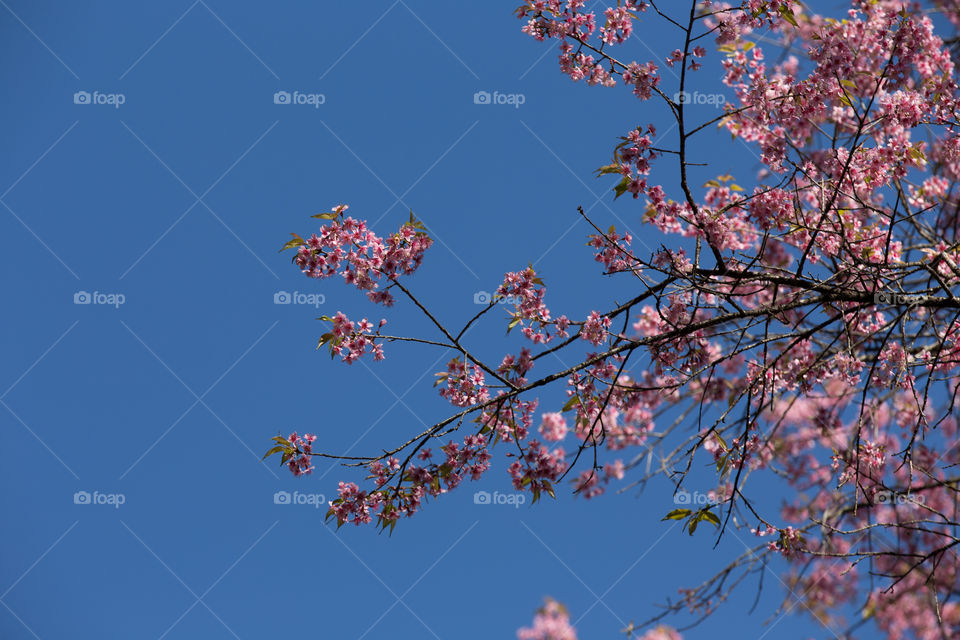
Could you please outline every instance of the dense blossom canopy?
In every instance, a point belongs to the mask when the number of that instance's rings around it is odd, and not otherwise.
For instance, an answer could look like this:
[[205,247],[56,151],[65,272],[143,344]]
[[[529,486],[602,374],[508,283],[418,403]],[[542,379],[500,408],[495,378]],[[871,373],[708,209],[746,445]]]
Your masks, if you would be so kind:
[[[664,122],[630,128],[599,174],[613,176],[615,196],[630,194],[642,208],[637,215],[666,237],[666,245],[649,257],[636,254],[628,231],[595,227],[587,243],[604,276],[621,278],[629,301],[575,319],[550,311],[546,285],[532,267],[506,273],[492,300],[458,332],[445,326],[403,282],[420,266],[432,240],[414,216],[391,236],[380,237],[337,205],[310,239],[294,236],[295,264],[310,278],[339,277],[385,307],[402,297],[421,310],[438,339],[392,336],[338,312],[321,341],[348,363],[369,354],[382,360],[384,341],[451,349],[456,355],[437,376],[438,393],[454,407],[448,418],[359,463],[367,468],[370,487],[343,481],[328,515],[339,523],[376,523],[391,528],[438,496],[486,473],[500,444],[513,485],[537,499],[566,480],[585,499],[601,495],[609,483],[664,473],[681,492],[694,460],[716,463],[711,503],[673,510],[664,519],[681,520],[691,535],[703,521],[719,536],[731,526],[757,537],[758,545],[712,579],[688,590],[666,612],[710,613],[745,573],[760,572],[771,555],[786,558],[791,589],[803,597],[804,610],[835,630],[874,625],[891,638],[960,638],[957,437],[955,402],[960,376],[960,194],[960,129],[953,45],[936,34],[960,25],[960,1],[940,0],[929,5],[903,0],[854,0],[842,16],[820,16],[796,0],[653,2],[624,0],[602,11],[590,10],[585,0],[529,0],[517,10],[523,33],[538,40],[560,40],[559,68],[573,80],[607,88],[627,87],[639,101],[659,102]],[[512,311],[508,329],[518,328],[528,346],[493,363],[479,358],[463,341],[464,331],[504,299]],[[716,164],[716,150],[699,142],[719,127],[757,153],[764,168],[756,176],[733,176],[722,169],[700,187],[690,175]],[[519,639],[575,639],[565,608],[549,600]],[[678,47],[653,59],[630,59],[631,33],[654,28],[674,30]],[[314,436],[293,434],[274,447],[295,474],[309,474]],[[689,98],[707,80],[718,73],[733,99],[705,119]],[[754,477],[771,477],[790,489],[777,512],[755,508],[749,488]],[[567,386],[565,405],[539,407],[538,392],[554,383]],[[578,353],[578,365],[554,370],[541,356],[561,350]],[[672,628],[654,627],[643,639],[679,639]],[[662,462],[653,470],[637,464],[653,450]],[[661,75],[664,65],[678,73],[679,84]]]

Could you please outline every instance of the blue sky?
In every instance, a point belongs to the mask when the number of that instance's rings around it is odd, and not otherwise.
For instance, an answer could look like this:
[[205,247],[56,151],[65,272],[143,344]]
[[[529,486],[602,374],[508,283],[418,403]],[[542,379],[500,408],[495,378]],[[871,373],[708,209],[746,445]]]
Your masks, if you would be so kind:
[[[630,620],[642,621],[679,588],[705,578],[744,545],[731,536],[714,551],[710,536],[689,537],[659,519],[674,505],[666,482],[585,503],[566,492],[535,508],[473,504],[473,491],[511,491],[502,453],[484,479],[440,499],[388,537],[369,527],[327,528],[314,502],[357,474],[318,460],[315,474],[300,480],[259,459],[277,431],[316,432],[320,450],[366,454],[400,441],[450,412],[431,385],[450,353],[387,344],[387,361],[346,366],[314,350],[324,313],[388,318],[392,333],[434,337],[422,318],[404,304],[386,312],[339,283],[307,281],[278,249],[293,231],[305,235],[317,228],[310,216],[340,202],[389,233],[414,210],[438,241],[409,285],[444,321],[457,326],[475,313],[474,294],[495,289],[504,273],[534,263],[544,276],[553,313],[578,318],[634,294],[621,281],[604,279],[584,244],[588,228],[575,211],[582,204],[602,227],[629,225],[643,246],[662,240],[640,225],[638,202],[612,198],[611,183],[590,173],[608,161],[617,137],[638,124],[657,123],[669,141],[665,114],[621,88],[606,90],[573,84],[556,69],[554,46],[522,35],[511,2],[471,3],[469,9],[420,1],[337,3],[232,1],[38,3],[2,0],[0,23],[4,53],[0,167],[0,241],[7,330],[1,332],[0,429],[4,451],[0,575],[0,635],[4,638],[260,638],[295,632],[306,637],[511,638],[547,594],[566,603],[583,638],[614,637]],[[745,615],[754,593],[746,590],[688,638],[724,637],[735,626],[738,637],[784,636],[823,637],[827,632],[801,617],[768,618],[785,593],[771,572],[757,614]],[[476,351],[496,360],[522,343],[497,320],[467,335]],[[641,22],[631,57],[660,58],[670,44],[660,23]],[[751,151],[729,148],[730,169],[748,183],[758,164]],[[278,292],[324,295],[322,304],[274,304]],[[480,91],[522,96],[523,105],[474,103]],[[563,403],[559,386],[542,395],[545,411]],[[277,491],[295,492],[305,504],[274,504]],[[715,56],[700,79],[718,91]],[[307,96],[302,104],[275,104],[276,92]]]

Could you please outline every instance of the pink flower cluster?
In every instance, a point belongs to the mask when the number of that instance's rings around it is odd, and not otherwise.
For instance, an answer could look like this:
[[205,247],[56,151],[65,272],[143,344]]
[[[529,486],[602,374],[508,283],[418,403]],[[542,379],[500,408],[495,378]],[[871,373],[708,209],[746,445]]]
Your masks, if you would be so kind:
[[[800,23],[796,29],[813,43],[811,59],[816,65],[809,77],[798,79],[796,59],[777,66],[771,75],[766,69],[761,48],[735,50],[725,63],[727,71],[725,82],[736,89],[744,109],[732,114],[726,126],[735,136],[761,144],[763,159],[774,171],[783,171],[787,149],[784,140],[803,140],[816,133],[816,128],[835,125],[849,131],[856,121],[854,115],[860,99],[877,102],[883,115],[880,125],[869,132],[876,146],[860,150],[847,167],[846,147],[838,150],[851,189],[873,190],[906,173],[906,168],[925,164],[910,140],[910,130],[923,121],[936,120],[956,109],[956,84],[953,79],[953,64],[941,40],[934,35],[931,20],[900,12],[902,3],[860,3],[859,10],[851,10],[846,21]],[[730,25],[725,42],[737,42],[737,27]],[[886,79],[879,90],[875,79],[881,74]]]
[[657,377],[645,371],[640,379],[634,379],[623,373],[616,380],[617,366],[616,356],[592,366],[585,375],[573,374],[568,381],[569,408],[576,411],[575,434],[580,440],[586,442],[603,442],[609,450],[620,450],[630,446],[638,446],[645,443],[647,435],[654,427],[653,415],[656,408],[661,405],[667,394],[660,389],[668,387],[670,379]]
[[[395,457],[390,457],[385,464],[379,461],[370,462],[370,478],[374,478],[378,489],[370,492],[363,491],[354,483],[340,481],[337,499],[330,502],[327,518],[336,518],[338,526],[350,521],[357,525],[371,523],[375,515],[381,527],[392,527],[401,516],[409,517],[418,511],[426,497],[436,497],[458,486],[466,475],[477,481],[489,468],[490,453],[487,449],[488,442],[484,435],[466,435],[462,444],[452,441],[440,448],[446,458],[441,463],[429,463],[424,466],[415,465],[404,466]],[[400,473],[405,484],[398,483],[394,488],[387,487],[388,483]],[[433,456],[426,449],[418,458],[427,462]]]
[[682,635],[674,629],[664,625],[659,626],[650,630],[638,639],[640,640],[683,640]]
[[534,364],[529,348],[523,347],[519,356],[511,354],[505,355],[500,366],[496,369],[498,374],[505,377],[519,386],[526,384],[526,375],[529,370],[533,368]]
[[639,260],[631,254],[628,248],[633,238],[626,230],[621,237],[612,226],[606,234],[598,234],[589,236],[589,244],[595,249],[595,260],[604,264],[609,274],[624,271],[629,271],[639,276],[642,271]]
[[607,339],[608,331],[612,321],[609,317],[601,316],[597,311],[592,311],[583,325],[580,335],[581,339],[588,341],[595,346],[599,346]]
[[[511,399],[495,403],[485,409],[479,417],[479,422],[484,425],[485,429],[496,433],[495,441],[514,442],[521,442],[526,439],[533,422],[534,413],[538,405],[538,399],[524,400]],[[498,396],[503,395],[503,391]]]
[[652,138],[656,136],[656,129],[653,124],[649,124],[645,130],[640,127],[630,130],[624,138],[625,143],[619,151],[619,164],[604,168],[600,171],[615,170],[624,176],[616,189],[617,193],[630,192],[635,200],[642,193],[650,193],[652,198],[662,193],[662,189],[658,186],[648,188],[647,179],[651,169],[651,161],[660,156],[653,148]]
[[587,499],[591,499],[603,494],[605,490],[604,485],[613,480],[621,480],[625,473],[625,467],[622,460],[618,459],[610,463],[605,464],[602,469],[602,474],[595,469],[584,470],[575,478],[571,482],[577,495]]
[[532,627],[518,629],[517,634],[518,640],[577,640],[576,632],[569,620],[569,615],[565,607],[554,600],[547,598],[544,606],[537,611],[534,618]]
[[634,11],[636,3],[629,2],[624,6],[607,8],[604,12],[606,19],[605,25],[600,30],[600,39],[605,43],[609,45],[620,44],[630,37],[633,30],[633,20],[635,17]]
[[566,420],[562,414],[557,412],[544,413],[542,417],[542,422],[539,430],[544,440],[551,442],[557,442],[561,441],[566,437],[568,430]]
[[321,338],[317,348],[326,344],[329,348],[332,355],[340,355],[346,364],[351,364],[366,353],[372,353],[375,361],[384,360],[383,346],[376,342],[380,330],[386,323],[385,318],[380,321],[376,334],[370,334],[374,326],[365,318],[357,322],[350,321],[346,315],[338,311],[332,319],[324,315],[322,319],[332,322],[332,331],[324,334]]
[[439,390],[440,395],[445,398],[453,405],[459,407],[471,406],[489,400],[489,392],[486,388],[484,372],[477,366],[455,357],[447,364],[447,372],[440,374],[439,382],[446,381],[446,386]]
[[[520,324],[522,333],[536,344],[550,342],[555,336],[568,337],[567,329],[571,323],[564,315],[554,321],[544,302],[546,287],[531,266],[523,271],[505,273],[504,281],[498,288],[496,293],[497,297],[511,297],[515,302],[515,311],[510,327]],[[549,330],[551,326],[555,328],[555,333],[551,334]]]
[[653,94],[653,90],[659,86],[662,77],[658,75],[658,68],[656,64],[651,61],[644,64],[632,62],[628,65],[626,70],[622,73],[622,77],[625,84],[634,86],[632,90],[635,96],[641,100],[649,100]]
[[295,477],[310,474],[315,467],[312,464],[312,444],[316,439],[316,435],[306,434],[299,436],[296,431],[288,436],[287,441],[292,448],[297,452],[290,456],[286,464]]
[[[570,622],[569,613],[565,606],[551,598],[545,598],[545,605],[537,610],[534,617],[532,627],[525,627],[518,630],[517,635],[518,640],[577,640],[576,630]],[[632,623],[629,627],[628,638],[636,637],[637,640],[683,640],[682,635],[672,628],[667,626],[661,625],[649,630],[641,636],[634,636]]]
[[365,221],[343,216],[348,205],[337,205],[332,212],[315,216],[330,221],[322,227],[320,234],[314,234],[307,240],[296,238],[287,246],[300,246],[294,261],[308,277],[323,279],[339,273],[346,283],[366,292],[371,301],[389,306],[395,302],[391,292],[380,288],[381,276],[393,282],[401,275],[410,275],[421,265],[425,251],[433,244],[421,223],[413,218],[401,226],[399,231],[384,239],[368,229]]
[[[518,17],[529,19],[521,31],[541,41],[547,38],[557,38],[561,40],[559,61],[561,70],[575,81],[586,78],[589,84],[610,87],[616,84],[614,67],[581,50],[597,29],[597,16],[593,11],[587,11],[583,0],[566,1],[556,0],[528,0],[517,11]],[[646,11],[649,3],[638,0],[626,0],[617,6],[604,9],[604,25],[599,30],[599,41],[596,46],[611,46],[624,43],[633,31],[633,20],[638,19],[638,13]],[[648,99],[659,82],[656,65],[652,62],[642,65],[631,61],[621,75],[625,83],[634,86],[634,93],[642,99]],[[694,49],[693,55],[700,58],[705,54],[705,50],[699,46]],[[696,71],[701,65],[693,60],[689,68]],[[667,62],[671,65],[680,58],[670,57]],[[575,51],[574,43],[578,45]]]
[[553,483],[567,470],[564,451],[561,447],[550,451],[535,439],[528,442],[525,450],[518,454],[509,453],[508,457],[516,455],[518,459],[509,466],[508,471],[513,481],[513,486],[519,490],[530,490],[536,499],[542,491],[554,497]]

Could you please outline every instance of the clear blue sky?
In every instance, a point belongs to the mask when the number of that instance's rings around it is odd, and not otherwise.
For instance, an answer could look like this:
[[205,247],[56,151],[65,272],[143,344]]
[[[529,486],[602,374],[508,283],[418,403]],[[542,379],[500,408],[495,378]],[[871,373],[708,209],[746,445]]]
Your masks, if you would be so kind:
[[[366,454],[400,441],[450,411],[430,385],[450,354],[389,344],[386,362],[345,366],[314,350],[322,313],[380,318],[384,311],[337,282],[309,282],[277,250],[293,230],[305,235],[317,228],[309,217],[341,201],[388,233],[414,209],[438,240],[409,286],[453,326],[475,314],[474,293],[494,289],[504,273],[534,262],[547,282],[551,309],[577,319],[634,293],[603,277],[584,244],[588,228],[575,211],[582,204],[602,226],[627,224],[650,247],[660,240],[638,224],[642,207],[626,198],[613,202],[610,182],[591,177],[627,129],[665,118],[622,88],[607,90],[572,84],[556,67],[554,47],[523,36],[507,2],[441,3],[414,0],[362,3],[189,0],[157,3],[1,1],[0,20],[3,52],[0,171],[0,234],[5,322],[0,400],[2,547],[0,575],[0,638],[264,638],[293,633],[316,638],[511,638],[547,594],[567,603],[583,638],[606,638],[655,612],[654,603],[707,576],[743,545],[731,537],[713,551],[710,536],[688,537],[659,520],[673,505],[666,483],[586,503],[563,490],[556,501],[532,508],[473,504],[474,490],[510,491],[502,454],[484,479],[440,499],[387,537],[368,527],[325,528],[322,508],[273,502],[276,491],[334,495],[337,480],[357,475],[320,461],[314,474],[300,481],[259,459],[278,430],[317,433],[321,450]],[[687,632],[688,638],[757,637],[783,592],[771,573],[757,614],[745,615],[754,593],[745,591],[707,625]],[[468,336],[477,351],[495,359],[522,343],[496,322]],[[662,23],[647,22],[630,48],[642,60],[666,48]],[[434,337],[421,318],[403,304],[387,313],[393,332]],[[824,637],[827,632],[793,615],[777,623],[770,637]],[[325,295],[321,307],[273,304],[278,291]],[[523,94],[522,106],[473,103],[478,91]],[[741,147],[727,169],[749,183],[757,161]],[[274,104],[279,91],[323,96],[323,104]],[[543,409],[559,407],[562,388],[544,394]],[[77,494],[121,504],[74,504]],[[91,304],[74,304],[79,291],[99,295]],[[717,76],[715,57],[702,78]]]

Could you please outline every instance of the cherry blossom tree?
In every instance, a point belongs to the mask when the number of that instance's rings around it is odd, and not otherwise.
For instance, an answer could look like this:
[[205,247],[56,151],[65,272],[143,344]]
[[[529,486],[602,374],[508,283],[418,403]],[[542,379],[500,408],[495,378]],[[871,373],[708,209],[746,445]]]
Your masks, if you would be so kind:
[[[577,640],[576,630],[569,621],[569,614],[564,606],[552,599],[548,598],[543,606],[535,614],[532,627],[518,629],[517,636],[519,640]],[[667,626],[661,625],[649,630],[641,636],[637,636],[638,640],[683,640],[682,636],[674,629]],[[632,635],[634,631],[633,627],[622,630]]]
[[[960,27],[960,1],[853,0],[842,15],[824,16],[798,0],[660,2],[623,0],[599,13],[582,0],[528,0],[517,11],[524,34],[539,41],[560,40],[559,69],[573,80],[615,91],[625,86],[641,101],[657,104],[663,122],[637,126],[627,121],[611,162],[597,171],[619,197],[629,194],[639,205],[637,216],[665,238],[660,250],[642,256],[627,229],[603,228],[579,209],[595,231],[588,239],[599,277],[620,279],[626,302],[601,307],[578,319],[549,309],[546,284],[534,268],[510,265],[492,300],[462,327],[450,327],[405,284],[432,245],[429,232],[414,216],[391,235],[381,236],[341,205],[318,217],[323,225],[313,235],[288,241],[295,265],[311,279],[341,278],[379,305],[409,304],[423,314],[424,336],[394,336],[379,322],[336,314],[318,344],[348,364],[364,356],[379,360],[402,348],[444,348],[456,354],[436,376],[438,393],[453,406],[448,416],[366,458],[314,450],[315,435],[277,435],[273,450],[295,475],[308,474],[317,455],[366,470],[367,485],[341,481],[327,518],[391,529],[427,502],[487,473],[495,456],[504,456],[514,487],[538,500],[566,483],[584,499],[599,496],[613,483],[641,487],[655,475],[670,479],[678,495],[687,490],[693,466],[709,460],[715,473],[709,501],[663,514],[686,530],[755,536],[756,543],[710,579],[665,602],[663,614],[636,626],[636,638],[680,638],[668,627],[644,628],[673,613],[711,614],[745,578],[760,575],[774,556],[787,559],[786,585],[802,598],[804,610],[841,637],[878,629],[889,638],[959,638],[957,421],[954,415],[960,369],[960,130],[954,57],[960,45],[951,28]],[[474,323],[501,321],[489,311],[508,302],[508,329],[521,333],[528,345],[490,360],[479,356],[463,336]],[[550,600],[518,638],[575,638],[563,606]],[[750,147],[763,163],[757,175],[732,176],[710,133],[719,128],[729,133],[731,149]],[[733,99],[704,119],[691,98],[718,73]],[[678,46],[650,60],[631,35],[647,29],[671,30]],[[761,508],[751,493],[766,478],[787,488],[780,509]],[[561,406],[539,406],[539,394],[559,385],[569,399]],[[546,355],[568,353],[574,366],[553,369]]]

